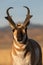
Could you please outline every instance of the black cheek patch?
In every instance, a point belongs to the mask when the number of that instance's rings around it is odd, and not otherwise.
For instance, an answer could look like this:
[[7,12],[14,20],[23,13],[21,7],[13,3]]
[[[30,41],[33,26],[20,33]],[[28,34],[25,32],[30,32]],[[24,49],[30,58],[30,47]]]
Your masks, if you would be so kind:
[[11,30],[14,32],[15,29]]

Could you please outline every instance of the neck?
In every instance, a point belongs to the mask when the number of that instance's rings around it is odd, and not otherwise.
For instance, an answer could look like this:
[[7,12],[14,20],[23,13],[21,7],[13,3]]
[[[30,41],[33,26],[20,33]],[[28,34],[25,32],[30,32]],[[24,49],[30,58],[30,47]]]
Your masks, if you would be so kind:
[[13,49],[15,53],[16,51],[16,54],[22,51],[24,51],[24,50],[26,46],[27,37],[27,35],[22,43],[21,43],[14,39],[13,40]]

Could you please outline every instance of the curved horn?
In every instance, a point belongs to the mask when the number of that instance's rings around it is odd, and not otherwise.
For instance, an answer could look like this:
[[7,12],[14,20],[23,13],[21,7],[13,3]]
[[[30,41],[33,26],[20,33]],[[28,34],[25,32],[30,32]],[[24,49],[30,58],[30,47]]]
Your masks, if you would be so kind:
[[30,15],[30,10],[27,6],[23,6],[27,9],[27,13],[26,18],[24,22],[24,26],[27,26],[30,22],[30,17],[31,19],[32,15]]
[[6,12],[8,16],[10,16],[9,11],[9,9],[13,9],[13,7],[9,7]]
[[30,14],[30,9],[26,6],[23,7],[27,8],[27,12],[28,10],[27,15]]
[[9,21],[11,28],[15,29],[13,28],[17,26],[16,25],[12,19],[9,13],[9,10],[12,9],[13,9],[13,7],[9,7],[6,12],[7,13],[7,17],[4,17]]

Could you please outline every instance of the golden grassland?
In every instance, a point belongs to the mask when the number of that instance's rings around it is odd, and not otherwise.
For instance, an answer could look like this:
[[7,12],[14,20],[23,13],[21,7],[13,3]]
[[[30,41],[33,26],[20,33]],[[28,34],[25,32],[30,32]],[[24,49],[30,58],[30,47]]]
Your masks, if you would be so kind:
[[11,65],[11,60],[10,49],[0,49],[0,65],[4,65],[2,64],[7,65]]
[[[11,51],[12,41],[12,37],[11,32],[7,31],[8,32],[0,32],[0,65],[11,65]],[[43,28],[30,28],[28,31],[28,37],[33,39],[37,41],[40,45],[42,50],[42,63],[43,61]]]

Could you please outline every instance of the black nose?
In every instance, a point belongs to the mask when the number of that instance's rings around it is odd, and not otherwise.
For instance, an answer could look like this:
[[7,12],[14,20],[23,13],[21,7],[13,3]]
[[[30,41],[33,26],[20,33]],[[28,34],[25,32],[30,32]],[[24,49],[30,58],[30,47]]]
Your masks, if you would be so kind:
[[18,31],[17,35],[17,39],[18,41],[22,41],[23,39],[23,33],[19,31]]

